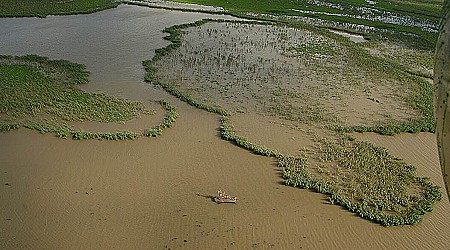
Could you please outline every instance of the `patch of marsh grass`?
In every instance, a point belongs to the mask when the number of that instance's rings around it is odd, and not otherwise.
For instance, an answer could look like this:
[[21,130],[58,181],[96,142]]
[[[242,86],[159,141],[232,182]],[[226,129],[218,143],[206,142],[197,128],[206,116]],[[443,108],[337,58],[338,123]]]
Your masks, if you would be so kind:
[[415,168],[402,160],[391,155],[387,149],[365,142],[361,142],[348,139],[342,139],[338,142],[322,139],[319,143],[319,158],[315,165],[328,164],[327,171],[320,170],[315,173],[310,172],[312,164],[302,160],[279,160],[279,166],[283,168],[283,176],[287,185],[315,190],[329,195],[329,199],[332,204],[339,204],[362,217],[387,226],[419,223],[422,219],[421,215],[431,211],[434,203],[440,200],[442,195],[439,187],[432,184],[429,179],[415,176]]

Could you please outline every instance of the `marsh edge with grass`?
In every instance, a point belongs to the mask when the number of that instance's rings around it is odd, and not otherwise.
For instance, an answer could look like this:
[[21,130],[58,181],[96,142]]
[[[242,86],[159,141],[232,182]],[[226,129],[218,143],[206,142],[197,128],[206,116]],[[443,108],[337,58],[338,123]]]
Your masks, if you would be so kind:
[[91,132],[73,128],[69,123],[73,121],[122,122],[138,118],[143,115],[151,115],[154,111],[146,109],[142,103],[129,101],[125,99],[106,95],[102,93],[88,93],[81,90],[75,85],[88,83],[89,73],[85,70],[85,66],[64,60],[51,60],[45,57],[35,55],[17,56],[11,56],[1,55],[0,60],[0,131],[5,132],[23,127],[36,130],[42,133],[53,133],[59,137],[65,138],[69,137],[76,140],[86,139],[131,140],[140,136],[153,137],[161,135],[164,129],[173,126],[177,117],[176,108],[165,100],[161,100],[158,102],[166,112],[164,119],[157,125],[142,132],[125,131],[111,132]]
[[[193,96],[157,79],[155,75],[158,70],[153,64],[159,60],[181,46],[181,36],[184,29],[203,25],[213,20],[203,20],[193,23],[173,26],[163,30],[170,34],[164,38],[172,43],[155,51],[155,55],[152,59],[142,62],[147,73],[144,80],[160,86],[168,92],[193,106],[221,115],[219,132],[221,137],[255,154],[276,158],[279,166],[282,170],[286,185],[309,189],[328,195],[331,204],[338,204],[366,219],[376,222],[385,226],[394,226],[406,224],[414,224],[422,220],[422,215],[432,210],[433,204],[441,199],[440,188],[430,182],[428,178],[416,177],[414,167],[407,164],[402,160],[390,155],[386,149],[366,142],[357,142],[349,132],[359,131],[356,127],[352,128],[333,127],[335,135],[331,138],[315,138],[316,151],[312,153],[306,153],[300,156],[285,155],[273,149],[253,143],[245,137],[237,135],[233,130],[230,121],[231,113],[223,108],[216,106],[212,106],[197,100]],[[391,124],[369,128],[368,130],[386,134],[405,132],[430,131],[428,112],[429,104],[428,91],[424,90],[420,94],[426,96],[416,102],[423,105],[424,115],[424,120],[412,120],[401,125]],[[262,25],[273,25],[273,22],[264,23],[253,21],[227,21],[219,20],[214,22],[250,23]],[[335,173],[317,170],[322,164],[331,166]],[[426,125],[418,126],[417,123]]]
[[[181,3],[180,7],[169,7],[155,3],[149,4],[149,0],[135,0],[133,1],[122,1],[122,3],[145,6],[153,8],[161,8],[192,12],[192,11],[215,14],[226,14],[241,18],[268,21],[276,21],[289,23],[310,22],[318,26],[353,32],[363,35],[372,40],[393,40],[404,43],[411,48],[432,50],[437,39],[437,28],[443,1],[425,2],[418,0],[408,2],[400,1],[374,1],[373,4],[368,1],[357,2],[353,1],[310,1],[310,0],[294,2],[286,0],[274,2],[267,0],[261,1],[256,4],[250,0],[241,0],[232,2],[213,0],[181,0],[169,1]],[[183,3],[196,4],[221,8],[219,12],[214,10],[183,8]]]

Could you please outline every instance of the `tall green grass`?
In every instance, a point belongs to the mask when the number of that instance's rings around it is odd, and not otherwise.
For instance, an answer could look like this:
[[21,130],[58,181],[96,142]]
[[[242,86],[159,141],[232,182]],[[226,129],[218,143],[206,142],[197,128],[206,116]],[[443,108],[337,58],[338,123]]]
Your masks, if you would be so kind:
[[103,122],[113,122],[129,120],[136,117],[145,110],[141,103],[133,102],[99,93],[88,93],[81,90],[73,85],[87,83],[89,72],[86,71],[84,66],[63,60],[50,60],[44,57],[33,56],[10,57],[6,56],[0,56],[1,63],[0,65],[1,75],[0,112],[5,113],[6,117],[23,118],[30,116],[45,115],[52,115],[60,118],[66,121],[82,121],[87,120]]

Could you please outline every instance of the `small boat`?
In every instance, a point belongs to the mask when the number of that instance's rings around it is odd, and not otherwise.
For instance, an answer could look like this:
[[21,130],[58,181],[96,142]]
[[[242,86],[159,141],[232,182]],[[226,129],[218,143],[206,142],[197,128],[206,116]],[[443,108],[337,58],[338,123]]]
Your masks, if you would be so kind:
[[214,201],[219,204],[222,203],[236,203],[237,199],[237,197],[228,195],[224,192],[220,190],[219,189],[217,196],[214,197]]

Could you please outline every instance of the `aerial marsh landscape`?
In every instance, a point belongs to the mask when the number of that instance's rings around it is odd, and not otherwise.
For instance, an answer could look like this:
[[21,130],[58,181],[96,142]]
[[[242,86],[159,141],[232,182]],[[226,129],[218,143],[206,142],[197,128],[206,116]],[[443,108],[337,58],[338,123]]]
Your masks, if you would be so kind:
[[[4,249],[45,247],[59,249],[74,245],[84,248],[158,248],[168,249],[253,248],[383,248],[448,248],[450,228],[449,203],[444,191],[435,141],[432,91],[433,51],[441,2],[325,1],[263,1],[257,5],[244,1],[122,1],[97,1],[98,6],[87,6],[78,1],[49,1],[39,7],[14,6],[5,0],[0,2],[2,16],[39,16],[99,12],[86,15],[51,16],[41,19],[1,18],[0,59],[0,159],[1,229],[0,245]],[[238,198],[236,204],[215,204],[211,199],[219,189]]]
[[[256,113],[254,122],[261,123],[269,116],[283,120],[282,126],[308,127],[308,133],[297,133],[312,142],[298,145],[299,155],[289,156],[247,143],[248,139],[230,134],[231,126],[228,118],[222,120],[224,138],[256,153],[277,157],[287,184],[311,189],[331,195],[331,202],[341,204],[363,217],[388,225],[414,224],[420,220],[418,216],[431,209],[431,204],[440,199],[440,191],[428,181],[414,176],[414,168],[396,159],[383,149],[367,143],[356,142],[352,135],[322,130],[336,130],[343,127],[347,131],[362,128],[369,130],[400,132],[405,127],[419,126],[418,132],[433,130],[429,107],[418,107],[407,101],[424,98],[431,103],[431,87],[425,80],[414,76],[402,75],[395,71],[395,66],[374,57],[364,50],[356,48],[351,43],[333,34],[316,32],[312,29],[236,21],[224,22],[203,22],[192,23],[190,28],[173,27],[166,30],[171,33],[170,40],[175,41],[176,49],[172,46],[160,53],[168,54],[148,67],[155,83],[161,82],[181,91],[209,106],[222,108],[232,113]],[[264,133],[255,129],[251,133]],[[362,63],[368,59],[371,63]],[[313,145],[306,150],[306,145]],[[270,133],[277,133],[276,129]]]

